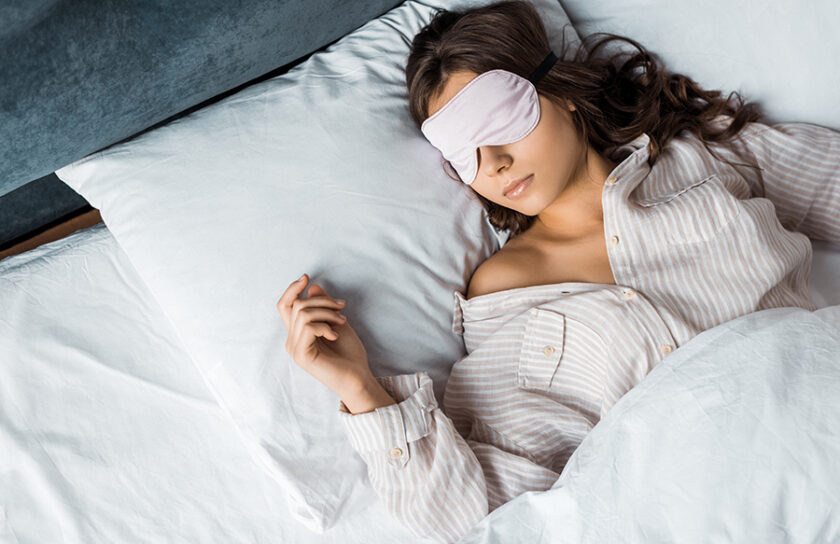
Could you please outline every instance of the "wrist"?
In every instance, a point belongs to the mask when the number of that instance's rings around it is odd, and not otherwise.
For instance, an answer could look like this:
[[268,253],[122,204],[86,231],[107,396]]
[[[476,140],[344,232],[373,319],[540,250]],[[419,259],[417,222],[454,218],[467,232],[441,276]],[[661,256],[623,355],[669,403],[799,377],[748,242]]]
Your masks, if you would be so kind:
[[353,415],[370,412],[380,407],[396,404],[396,402],[375,378],[372,374],[360,381],[354,392],[353,391],[341,396],[341,398],[348,410]]

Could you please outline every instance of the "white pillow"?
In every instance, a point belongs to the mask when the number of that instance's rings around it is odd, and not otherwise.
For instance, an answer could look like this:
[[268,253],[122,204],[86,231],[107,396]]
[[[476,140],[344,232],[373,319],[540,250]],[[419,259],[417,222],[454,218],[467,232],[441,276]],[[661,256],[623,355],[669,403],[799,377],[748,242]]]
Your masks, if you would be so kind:
[[695,0],[561,0],[581,37],[596,32],[613,32],[636,40],[661,58],[669,69],[690,76],[705,88],[722,90],[725,97],[731,91],[740,91],[748,100],[761,103],[771,123],[784,122],[808,122],[840,131],[840,72],[837,68],[840,55],[840,34],[835,31],[840,18],[840,3],[835,0],[816,0],[805,2],[798,0],[748,0],[737,2],[714,0],[699,2]]
[[[211,391],[233,419],[257,461],[288,490],[297,517],[317,532],[329,527],[354,487],[367,480],[364,462],[353,451],[338,418],[339,397],[297,366],[285,350],[286,331],[275,304],[284,289],[305,271],[331,295],[348,301],[344,312],[364,343],[375,376],[427,371],[433,379],[439,403],[452,365],[465,354],[462,338],[452,331],[453,291],[463,292],[474,268],[499,248],[499,242],[479,202],[466,187],[445,176],[439,152],[424,139],[409,117],[403,72],[411,41],[439,7],[454,9],[484,5],[487,1],[409,1],[371,21],[287,73],[259,83],[167,125],[62,168],[55,173],[100,210],[106,224],[168,316]],[[555,52],[560,52],[563,26],[570,23],[555,0],[532,0],[545,21]],[[572,27],[567,27],[567,39],[578,42]]]

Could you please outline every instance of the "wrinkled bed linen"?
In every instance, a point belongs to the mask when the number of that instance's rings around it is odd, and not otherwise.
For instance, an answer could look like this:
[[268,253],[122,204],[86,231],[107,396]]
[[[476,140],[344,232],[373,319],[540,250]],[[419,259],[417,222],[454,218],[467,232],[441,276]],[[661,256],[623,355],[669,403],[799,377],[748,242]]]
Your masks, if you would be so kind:
[[582,442],[550,491],[526,493],[492,512],[462,540],[462,544],[506,543],[539,544],[623,542],[835,542],[840,540],[840,385],[840,306],[831,306],[812,312],[796,308],[771,309],[744,316],[698,335],[652,371],[644,381],[623,397]]
[[218,405],[164,315],[105,226],[100,224],[29,252],[0,261],[0,542],[17,544],[149,542],[256,543],[365,543],[405,541],[410,534],[388,515],[368,487],[360,486],[338,524],[323,534],[313,533],[291,515],[284,490],[256,465],[234,425]]

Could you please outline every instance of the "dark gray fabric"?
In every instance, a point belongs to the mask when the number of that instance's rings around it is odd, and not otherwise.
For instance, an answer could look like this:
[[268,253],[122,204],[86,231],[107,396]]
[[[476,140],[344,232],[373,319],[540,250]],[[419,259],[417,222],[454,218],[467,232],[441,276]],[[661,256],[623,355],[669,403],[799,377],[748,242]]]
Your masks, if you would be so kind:
[[24,185],[4,195],[0,200],[0,217],[4,219],[0,229],[0,250],[5,249],[53,225],[61,220],[90,209],[89,203],[55,175],[51,173],[43,178]]
[[[5,0],[0,7],[0,196],[36,179],[42,185],[51,172],[91,153],[132,136],[187,109],[310,54],[401,3],[395,0],[183,0],[176,2],[160,0]],[[18,214],[0,200],[0,245],[13,237],[11,225],[21,223],[19,215],[40,208],[37,202],[27,202]],[[52,191],[50,198],[69,200]]]

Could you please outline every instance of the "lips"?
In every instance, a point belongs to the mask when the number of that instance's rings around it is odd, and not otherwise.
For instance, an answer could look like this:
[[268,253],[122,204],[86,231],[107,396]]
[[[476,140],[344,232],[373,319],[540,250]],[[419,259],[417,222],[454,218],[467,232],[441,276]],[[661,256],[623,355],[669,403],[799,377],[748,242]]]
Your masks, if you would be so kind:
[[509,192],[522,182],[530,178],[534,174],[529,174],[529,175],[514,181],[505,186],[503,193],[504,196],[507,196]]

